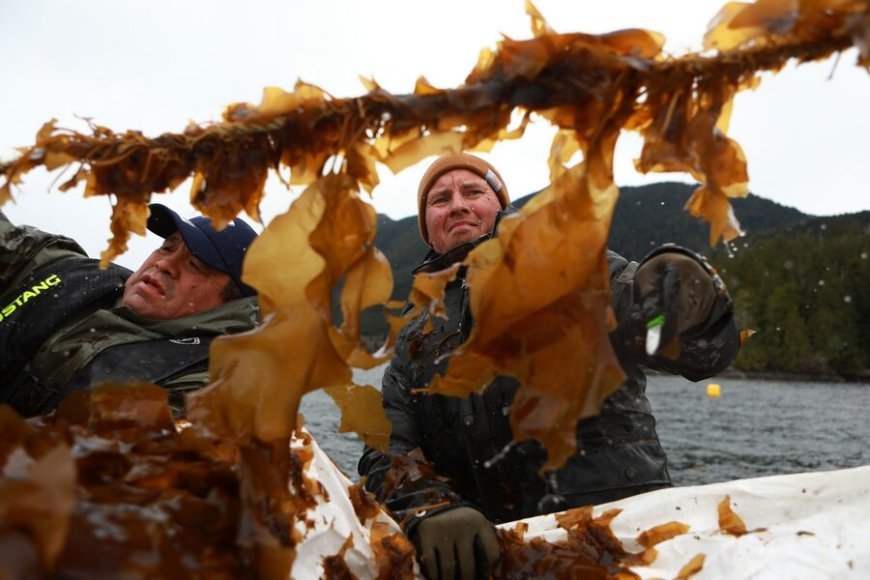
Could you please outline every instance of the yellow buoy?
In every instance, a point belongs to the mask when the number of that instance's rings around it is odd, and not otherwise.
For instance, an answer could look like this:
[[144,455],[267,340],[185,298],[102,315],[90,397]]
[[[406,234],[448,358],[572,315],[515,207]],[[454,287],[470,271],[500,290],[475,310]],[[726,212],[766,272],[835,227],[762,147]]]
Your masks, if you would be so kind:
[[721,396],[721,388],[720,384],[715,383],[711,383],[707,385],[707,396],[713,398],[717,398]]

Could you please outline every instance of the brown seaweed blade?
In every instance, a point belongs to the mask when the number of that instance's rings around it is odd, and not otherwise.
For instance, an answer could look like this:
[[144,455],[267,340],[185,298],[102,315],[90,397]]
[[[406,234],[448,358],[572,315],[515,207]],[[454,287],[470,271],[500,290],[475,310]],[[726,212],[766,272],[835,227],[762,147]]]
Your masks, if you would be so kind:
[[[1,406],[0,411],[0,430],[3,434],[1,453],[4,480],[0,481],[0,542],[6,542],[9,534],[17,534],[24,531],[33,539],[41,565],[47,570],[53,569],[64,547],[76,498],[76,465],[68,445],[63,439],[39,432],[19,417],[9,407]],[[13,452],[18,457],[16,461],[8,461]]]
[[726,495],[717,507],[718,519],[720,530],[724,533],[739,537],[747,533],[747,529],[745,524],[742,519],[734,512],[731,506],[731,497]]
[[379,413],[373,413],[373,409],[381,408],[381,395],[379,390],[372,386],[345,385],[334,387],[326,387],[325,390],[335,402],[341,411],[341,422],[339,426],[339,432],[356,432],[369,446],[380,449],[387,449],[391,430],[391,425],[384,415]]
[[[177,432],[167,404],[166,390],[152,385],[106,385],[90,393],[81,392],[65,400],[56,414],[26,423],[5,406],[0,412],[0,425],[4,432],[3,456],[12,453],[19,459],[11,464],[4,458],[5,476],[0,488],[1,527],[14,526],[26,532],[41,557],[42,569],[63,575],[100,576],[137,575],[153,577],[188,577],[196,573],[218,578],[240,576],[242,556],[235,543],[239,522],[238,485],[234,456],[216,452],[221,446]],[[27,479],[19,478],[12,464],[30,470]],[[19,487],[12,498],[5,495],[10,485]]]
[[677,580],[689,580],[696,574],[703,570],[703,568],[706,558],[706,554],[700,553],[696,555],[680,569],[677,576]]
[[[251,247],[245,263],[244,280],[259,288],[263,322],[256,331],[218,339],[212,348],[211,386],[193,396],[189,404],[191,421],[202,421],[217,432],[231,434],[236,438],[254,437],[262,441],[272,441],[289,437],[293,431],[300,398],[307,392],[318,388],[349,385],[352,379],[348,365],[378,361],[349,347],[359,342],[358,311],[371,304],[385,302],[391,291],[391,284],[384,284],[386,263],[376,260],[377,266],[372,265],[375,248],[366,245],[373,234],[374,213],[360,201],[352,189],[353,183],[347,176],[336,175],[324,178],[306,189],[287,214],[278,217]],[[342,294],[346,322],[343,333],[332,325],[331,295],[343,275],[348,275]],[[374,435],[383,432],[383,421],[375,417],[375,423],[363,431]],[[369,220],[368,235],[359,236],[364,230],[361,221]],[[365,283],[371,275],[379,285]],[[335,234],[348,231],[350,236]]]

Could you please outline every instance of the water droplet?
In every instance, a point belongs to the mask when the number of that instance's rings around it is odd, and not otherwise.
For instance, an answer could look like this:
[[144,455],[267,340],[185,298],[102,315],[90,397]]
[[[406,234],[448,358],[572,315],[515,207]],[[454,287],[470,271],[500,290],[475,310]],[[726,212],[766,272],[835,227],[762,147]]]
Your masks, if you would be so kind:
[[843,297],[845,303],[850,304],[852,301],[852,299],[850,295],[847,295]]
[[819,286],[825,286],[825,281],[823,280],[819,280],[818,283]]

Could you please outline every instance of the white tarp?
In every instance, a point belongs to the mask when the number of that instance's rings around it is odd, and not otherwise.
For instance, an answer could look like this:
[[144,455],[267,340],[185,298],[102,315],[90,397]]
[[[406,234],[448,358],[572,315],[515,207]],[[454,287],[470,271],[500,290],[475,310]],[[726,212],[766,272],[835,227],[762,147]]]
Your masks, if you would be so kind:
[[[303,540],[296,546],[296,556],[291,571],[291,579],[323,578],[323,558],[338,554],[349,535],[353,535],[353,544],[344,554],[344,560],[351,572],[361,579],[378,577],[373,551],[369,543],[372,527],[375,522],[382,522],[389,526],[391,532],[401,532],[400,526],[381,509],[375,519],[368,519],[364,524],[359,521],[347,490],[353,484],[335,465],[311,437],[311,448],[314,454],[312,461],[306,468],[306,474],[320,483],[325,491],[328,502],[320,498],[315,513],[308,514],[313,523],[311,527],[298,523],[296,529],[303,534]],[[305,445],[300,439],[294,438],[290,447]]]
[[[656,491],[596,507],[593,513],[596,517],[610,509],[619,508],[621,512],[611,523],[611,530],[629,552],[643,552],[636,539],[640,533],[675,520],[690,526],[688,532],[655,545],[658,555],[650,566],[630,568],[642,578],[676,578],[683,567],[700,553],[705,555],[703,568],[691,578],[698,580],[720,578],[769,578],[773,579],[870,578],[870,466],[834,471],[776,476]],[[358,578],[375,578],[377,572],[369,542],[372,521],[360,524],[346,491],[351,483],[314,442],[314,457],[308,473],[319,480],[328,493],[329,501],[322,501],[313,515],[314,527],[303,531],[306,535],[299,545],[291,574],[292,578],[321,578],[323,557],[337,554],[349,534],[353,534],[353,546],[345,554],[345,562]],[[525,535],[527,542],[538,536],[555,543],[565,537],[565,531],[559,528],[554,514],[522,520],[530,526]],[[733,512],[743,520],[749,533],[737,537],[720,530],[717,507],[727,495]],[[387,522],[395,532],[400,527],[381,511],[376,521]],[[516,521],[498,527],[515,528]]]
[[[611,522],[611,529],[629,552],[643,551],[635,540],[641,532],[671,521],[678,521],[691,526],[687,533],[655,545],[658,556],[651,566],[630,568],[642,578],[676,578],[680,570],[700,552],[706,555],[703,567],[692,579],[770,578],[777,579],[870,578],[870,466],[836,471],[783,475],[656,491],[595,507],[594,516],[616,507],[623,511]],[[720,531],[717,507],[726,496],[730,496],[732,509],[743,521],[750,533],[737,537]],[[564,538],[565,532],[557,527],[555,517],[548,515],[525,520],[530,527],[524,538],[542,537],[552,542]],[[516,524],[504,524],[508,529]]]

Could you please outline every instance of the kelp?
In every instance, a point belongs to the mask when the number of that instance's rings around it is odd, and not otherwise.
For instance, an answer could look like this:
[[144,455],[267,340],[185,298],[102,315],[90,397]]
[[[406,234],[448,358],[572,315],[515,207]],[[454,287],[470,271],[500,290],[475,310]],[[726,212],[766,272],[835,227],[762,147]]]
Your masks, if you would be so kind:
[[[267,87],[259,104],[230,104],[220,123],[188,126],[183,132],[148,138],[135,131],[117,133],[93,123],[90,134],[61,129],[53,119],[40,128],[33,145],[1,167],[0,203],[6,201],[32,167],[75,169],[61,190],[85,183],[84,195],[112,195],[111,241],[102,258],[104,264],[125,250],[130,233],[144,234],[151,194],[168,192],[192,176],[191,200],[195,207],[222,225],[243,210],[256,219],[268,172],[289,168],[289,183],[308,186],[286,214],[275,219],[250,249],[242,278],[259,292],[264,323],[254,332],[217,339],[212,348],[211,385],[189,399],[193,439],[221,442],[246,475],[237,495],[248,535],[241,539],[262,575],[281,575],[292,559],[294,499],[285,493],[294,460],[285,445],[297,424],[298,399],[315,388],[326,388],[346,409],[357,405],[351,382],[350,366],[371,367],[386,359],[403,318],[388,311],[392,333],[382,349],[374,355],[361,346],[359,322],[361,310],[387,302],[392,286],[389,266],[374,245],[375,214],[358,194],[376,190],[379,163],[395,173],[431,155],[460,150],[487,151],[499,140],[518,138],[535,115],[558,127],[550,153],[551,185],[515,215],[503,220],[497,237],[473,250],[465,261],[476,325],[468,341],[453,356],[446,375],[418,388],[460,396],[481,390],[495,373],[513,374],[522,382],[510,419],[517,439],[536,438],[548,449],[547,470],[559,467],[574,451],[573,429],[577,419],[592,415],[623,378],[606,336],[613,324],[604,251],[617,193],[613,177],[613,151],[623,131],[637,131],[645,143],[636,164],[639,171],[686,171],[702,184],[685,203],[688,212],[709,222],[711,244],[740,234],[728,200],[747,194],[748,172],[743,151],[726,135],[732,100],[737,91],[758,86],[760,71],[779,71],[787,62],[816,60],[857,47],[859,66],[870,67],[870,4],[865,0],[760,0],[753,4],[728,3],[705,35],[706,54],[664,55],[662,35],[637,28],[600,35],[555,33],[530,3],[533,39],[502,39],[494,50],[485,50],[463,85],[452,89],[435,88],[422,77],[411,94],[393,95],[369,79],[363,96],[337,99],[318,87],[299,81],[291,92]],[[388,441],[386,420],[370,402],[372,413],[345,413],[342,424],[357,431],[371,445],[383,449]],[[443,286],[456,272],[418,278],[409,301],[438,315]],[[63,525],[44,525],[34,513],[32,530],[44,562],[55,560]],[[63,452],[46,464],[63,471]]]
[[501,554],[494,576],[498,578],[513,578],[564,577],[597,579],[616,578],[628,580],[639,578],[627,568],[637,562],[637,557],[626,550],[610,528],[611,521],[621,512],[617,509],[610,510],[594,518],[592,506],[571,509],[558,516],[558,527],[566,532],[565,539],[551,542],[538,537],[529,541],[524,538],[529,525],[521,521],[512,529],[498,531]]
[[739,537],[747,533],[747,529],[743,521],[733,510],[731,506],[731,496],[727,496],[718,504],[717,508],[719,527],[723,533]]
[[608,98],[630,99],[635,113],[623,128],[641,132],[646,146],[637,167],[643,171],[689,171],[707,186],[692,206],[694,214],[707,219],[726,240],[736,232],[730,218],[716,211],[720,204],[705,201],[716,196],[733,197],[746,192],[741,153],[725,136],[731,98],[735,91],[757,85],[759,71],[778,71],[789,59],[808,62],[857,46],[861,67],[870,64],[870,42],[867,38],[867,1],[856,0],[777,1],[762,0],[754,4],[727,3],[704,38],[706,47],[720,51],[712,56],[689,54],[675,59],[662,54],[662,35],[642,30],[625,30],[603,35],[555,34],[529,3],[536,38],[529,40],[502,39],[496,51],[485,50],[464,85],[452,90],[437,89],[421,78],[412,94],[392,95],[370,80],[365,82],[370,92],[358,98],[334,98],[320,88],[299,81],[293,92],[267,87],[259,105],[235,104],[225,109],[223,123],[202,126],[191,124],[182,133],[146,138],[134,130],[118,134],[94,124],[91,135],[60,129],[52,119],[39,130],[34,145],[22,149],[20,158],[1,166],[5,179],[0,195],[5,200],[27,171],[39,165],[52,169],[78,163],[80,168],[60,189],[86,182],[85,195],[115,195],[113,222],[119,228],[104,258],[109,260],[125,247],[128,232],[143,232],[145,211],[128,209],[127,205],[145,206],[152,193],[172,190],[187,177],[194,176],[191,196],[197,208],[218,220],[228,220],[243,209],[256,218],[267,170],[290,167],[290,183],[309,184],[322,176],[328,161],[335,170],[351,176],[368,192],[378,184],[377,162],[397,171],[444,149],[489,149],[496,140],[521,136],[521,130],[507,130],[512,111],[539,113],[577,136],[581,149],[607,120]]
[[[628,550],[613,532],[612,523],[623,511],[619,509],[606,509],[596,516],[594,506],[584,506],[555,514],[556,525],[543,535],[527,539],[529,524],[521,520],[511,527],[503,527],[497,531],[502,554],[494,576],[498,578],[565,577],[634,579],[640,577],[631,569],[635,567],[650,567],[659,556],[655,546],[689,533],[691,527],[683,522],[672,521],[640,531],[635,541],[643,549],[639,551]],[[747,533],[742,521],[730,508],[731,498],[726,495],[717,506],[720,532],[738,537]],[[676,578],[688,579],[702,570],[706,559],[706,553],[697,553],[681,567]]]
[[502,554],[495,573],[496,578],[569,577],[574,578],[635,579],[640,577],[630,568],[650,566],[658,556],[654,546],[688,532],[689,526],[683,523],[674,521],[651,528],[640,533],[636,541],[645,549],[637,553],[628,551],[612,530],[611,524],[622,512],[618,509],[607,510],[597,516],[593,515],[593,505],[571,509],[556,515],[557,530],[564,532],[559,538],[546,539],[540,536],[527,541],[528,524],[520,521],[512,528],[500,529],[498,535]]
[[[190,576],[197,572],[230,578],[244,573],[242,550],[236,549],[236,529],[244,516],[239,496],[241,481],[236,469],[238,448],[176,431],[167,403],[166,390],[150,385],[128,386],[108,385],[91,393],[81,392],[64,400],[60,408],[52,415],[25,422],[7,407],[0,414],[0,427],[6,435],[2,452],[5,467],[0,502],[4,532],[25,531],[33,541],[40,559],[38,569],[85,575],[107,574],[120,570],[139,576]],[[47,462],[54,462],[50,473],[44,473]]]
[[[0,430],[4,435],[0,449],[4,477],[0,482],[0,542],[8,542],[13,535],[25,534],[36,548],[34,554],[21,553],[19,565],[35,576],[37,570],[82,576],[251,578],[255,577],[286,578],[299,537],[297,526],[314,526],[306,514],[326,492],[304,470],[313,458],[309,434],[300,433],[300,446],[275,446],[266,453],[262,442],[229,440],[198,426],[176,424],[167,405],[167,390],[145,383],[130,385],[104,383],[92,392],[79,392],[65,400],[54,414],[25,421],[6,406],[0,406]],[[414,554],[407,539],[390,530],[380,529],[371,546],[385,576],[409,577]],[[377,516],[378,506],[358,489],[355,502],[361,518]],[[282,470],[269,461],[270,455],[281,456]]]

